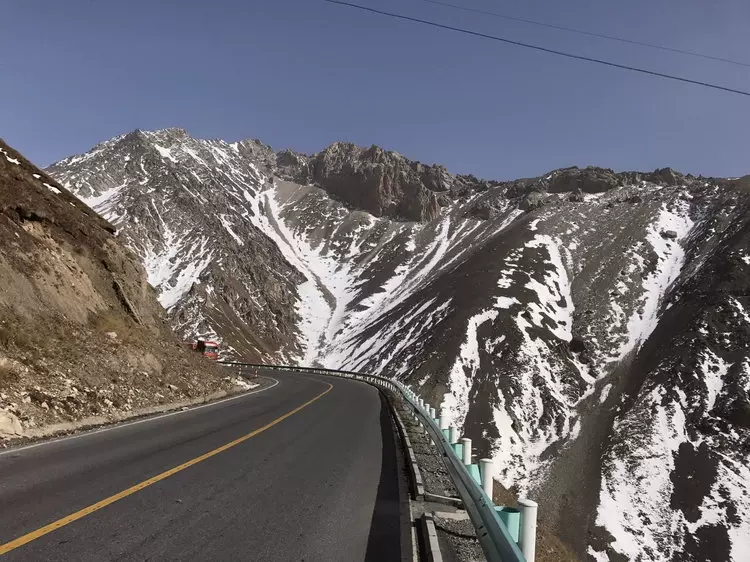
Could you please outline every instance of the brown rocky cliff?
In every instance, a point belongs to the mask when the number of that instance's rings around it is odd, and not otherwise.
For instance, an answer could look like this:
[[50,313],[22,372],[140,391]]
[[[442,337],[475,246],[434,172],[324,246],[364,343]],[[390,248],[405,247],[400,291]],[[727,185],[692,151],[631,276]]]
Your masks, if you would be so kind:
[[280,175],[292,181],[317,185],[350,207],[367,211],[378,217],[386,217],[404,220],[426,222],[440,216],[441,203],[447,204],[449,199],[473,189],[485,189],[485,183],[470,176],[457,176],[449,173],[444,167],[435,165],[430,166],[409,160],[400,154],[373,145],[366,149],[350,143],[337,142],[312,157],[298,154],[288,151],[280,152],[277,157],[277,167]]
[[114,228],[56,182],[0,140],[0,410],[4,418],[19,421],[23,430],[53,423],[77,420],[86,416],[122,413],[141,407],[190,398],[232,387],[218,367],[184,349],[172,334],[163,312],[137,258],[122,246],[114,236]]

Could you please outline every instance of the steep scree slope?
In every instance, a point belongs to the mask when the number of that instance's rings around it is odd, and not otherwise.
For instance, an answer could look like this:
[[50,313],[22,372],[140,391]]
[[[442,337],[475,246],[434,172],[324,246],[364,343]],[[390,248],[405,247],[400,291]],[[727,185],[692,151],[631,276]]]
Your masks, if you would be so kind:
[[113,235],[114,228],[44,172],[40,171],[0,140],[0,324],[0,442],[24,436],[31,429],[94,415],[106,416],[156,404],[174,401],[234,387],[216,367],[182,349],[172,334],[163,312],[136,256],[125,249]]
[[750,547],[749,407],[750,361],[748,350],[750,257],[748,180],[701,179],[664,169],[649,173],[573,168],[511,182],[487,182],[410,161],[398,154],[339,143],[314,156],[275,152],[258,141],[226,142],[195,139],[180,129],[151,132],[135,131],[56,164],[48,170],[120,229],[120,237],[139,254],[178,330],[218,335],[241,355],[387,374],[405,379],[436,404],[478,444],[479,454],[493,456],[501,483],[541,500],[541,516],[583,557],[598,560],[681,560],[693,557],[741,560]]

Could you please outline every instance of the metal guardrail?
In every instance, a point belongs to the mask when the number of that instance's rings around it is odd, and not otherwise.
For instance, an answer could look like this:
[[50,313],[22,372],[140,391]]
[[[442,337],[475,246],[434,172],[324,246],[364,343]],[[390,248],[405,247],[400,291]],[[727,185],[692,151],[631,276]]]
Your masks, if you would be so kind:
[[[427,407],[423,406],[415,393],[405,385],[399,381],[384,377],[353,372],[318,368],[275,365],[266,365],[237,362],[222,362],[223,364],[284,371],[312,373],[354,379],[384,387],[399,393],[431,436],[434,443],[447,460],[446,466],[474,526],[480,543],[489,562],[527,562],[521,550],[500,518],[493,503],[482,487],[468,471],[466,464],[459,458],[435,419]],[[521,531],[523,541],[523,531],[530,535],[530,549],[524,548],[529,562],[533,562],[534,554],[535,524]],[[529,502],[535,509],[536,504]]]

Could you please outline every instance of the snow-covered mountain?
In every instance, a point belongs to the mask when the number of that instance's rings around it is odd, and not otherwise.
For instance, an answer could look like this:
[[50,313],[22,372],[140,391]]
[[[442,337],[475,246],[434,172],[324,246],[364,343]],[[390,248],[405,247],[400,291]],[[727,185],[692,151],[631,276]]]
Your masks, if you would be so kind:
[[543,518],[583,557],[598,560],[746,560],[750,550],[750,179],[724,180],[684,176],[668,169],[642,174],[593,168],[556,170],[542,177],[494,183],[413,162],[394,152],[337,143],[314,156],[274,151],[258,141],[229,142],[194,139],[181,129],[154,132],[135,131],[51,166],[48,171],[117,227],[125,243],[140,256],[176,328],[187,337],[211,334],[241,357],[358,370],[401,377],[430,397],[494,459],[502,482],[541,500]]

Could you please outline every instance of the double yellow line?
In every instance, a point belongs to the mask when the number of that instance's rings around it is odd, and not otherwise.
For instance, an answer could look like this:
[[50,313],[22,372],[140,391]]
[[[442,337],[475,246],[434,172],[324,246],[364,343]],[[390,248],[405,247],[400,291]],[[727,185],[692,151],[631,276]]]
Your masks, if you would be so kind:
[[328,387],[325,391],[308,401],[267,424],[251,432],[228,443],[172,468],[102,500],[4,544],[0,545],[0,555],[5,554],[56,530],[95,512],[160,481],[246,441],[272,427],[293,415],[322,397],[332,389],[333,385],[327,383]]

